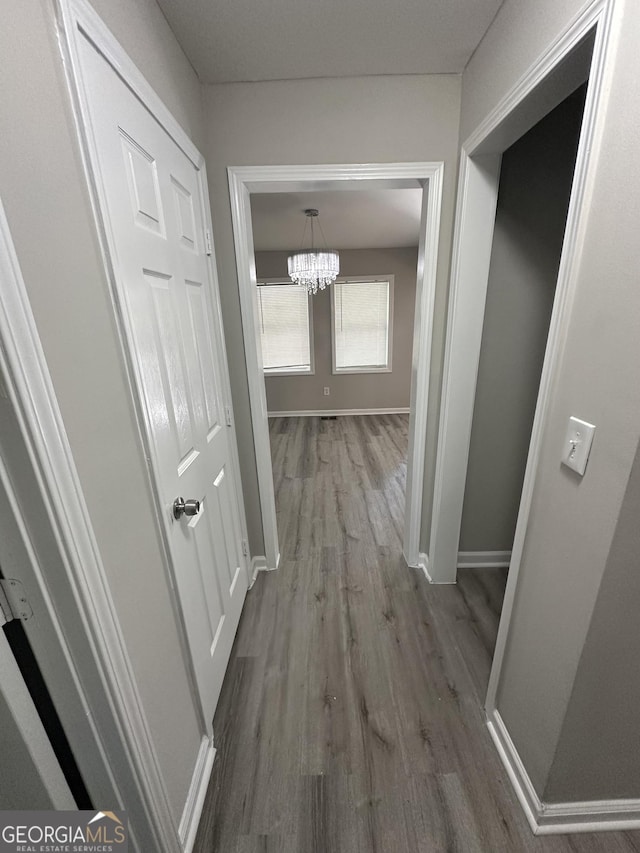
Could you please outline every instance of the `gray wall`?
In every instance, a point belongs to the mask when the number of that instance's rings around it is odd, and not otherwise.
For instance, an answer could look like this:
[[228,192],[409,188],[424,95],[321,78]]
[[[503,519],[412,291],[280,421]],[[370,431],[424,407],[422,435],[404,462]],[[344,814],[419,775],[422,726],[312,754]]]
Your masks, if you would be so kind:
[[460,551],[511,551],[556,284],[586,89],[582,88],[552,111],[503,155],[487,294],[460,540]]
[[640,705],[640,678],[637,671],[640,658],[640,631],[637,626],[640,609],[640,524],[640,449],[639,445],[618,520],[615,533],[561,733],[558,747],[545,792],[545,800],[560,802],[570,799],[589,800],[620,798],[637,799],[640,792],[640,763],[638,759],[638,709]]
[[[393,338],[392,373],[349,375],[332,375],[331,297],[329,288],[316,294],[312,299],[315,360],[315,374],[310,376],[265,376],[268,412],[288,411],[383,408],[409,408],[411,368],[417,268],[417,248],[362,250],[340,250],[341,276],[375,276],[394,275]],[[287,278],[287,252],[256,252],[256,268],[258,278]],[[327,397],[323,395],[323,386],[329,386],[331,394]]]
[[[640,5],[630,2],[619,4],[622,19],[604,98],[601,133],[592,152],[595,169],[579,255],[571,319],[558,373],[555,378],[547,426],[544,435],[503,670],[498,687],[497,706],[538,793],[543,794],[559,742],[582,651],[615,532],[640,435],[640,383],[630,380],[630,372],[639,360],[640,301],[637,280],[640,258],[637,226],[640,216],[640,167],[633,141],[640,135],[640,79],[637,74],[637,45],[640,38]],[[534,5],[523,0],[507,0],[464,73],[461,124],[463,140],[549,46],[582,7],[582,0],[542,0]],[[598,425],[587,473],[582,480],[559,464],[568,419],[573,414]],[[562,789],[564,799],[580,799],[584,790],[578,778],[570,778]],[[608,693],[595,697],[601,718],[610,713]],[[620,738],[631,747],[637,737],[637,726],[620,732]]]
[[[3,7],[0,48],[2,75],[0,94],[0,190],[97,539],[176,820],[180,818],[200,743],[199,727],[189,688],[165,575],[142,452],[123,365],[76,138],[56,35],[53,3],[46,0],[7,0]],[[200,85],[154,0],[96,0],[95,6],[138,65],[190,134],[201,140]],[[123,491],[136,508],[134,512],[121,512]]]
[[206,154],[217,257],[242,470],[252,554],[264,553],[251,425],[226,167],[235,165],[304,164],[415,161],[445,161],[443,211],[437,277],[433,355],[434,381],[428,429],[425,492],[430,502],[433,482],[435,435],[437,429],[439,392],[457,161],[460,78],[454,75],[408,76],[325,79],[210,85],[204,87]]

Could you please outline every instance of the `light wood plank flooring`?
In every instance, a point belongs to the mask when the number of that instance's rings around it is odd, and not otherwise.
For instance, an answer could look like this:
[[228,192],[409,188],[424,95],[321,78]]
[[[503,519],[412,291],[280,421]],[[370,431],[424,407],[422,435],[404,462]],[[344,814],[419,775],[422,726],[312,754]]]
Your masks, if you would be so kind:
[[524,850],[545,853],[625,853],[640,850],[639,833],[533,837],[488,735],[482,710],[504,586],[504,572],[465,570],[457,586],[430,586],[418,571],[406,568],[401,554],[408,420],[406,416],[365,417],[274,419],[270,424],[282,559],[279,572],[261,574],[247,599],[214,724],[217,755],[195,849],[199,853],[445,853],[519,853]]

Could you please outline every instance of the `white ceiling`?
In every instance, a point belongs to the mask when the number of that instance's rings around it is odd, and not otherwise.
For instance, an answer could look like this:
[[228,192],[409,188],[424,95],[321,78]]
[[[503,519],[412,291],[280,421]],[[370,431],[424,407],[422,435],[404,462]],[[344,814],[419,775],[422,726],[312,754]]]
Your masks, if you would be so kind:
[[157,0],[200,78],[204,83],[394,74],[460,73],[487,29],[503,0],[334,0]]
[[[300,193],[273,193],[255,194],[251,196],[254,245],[255,251],[292,250],[300,248],[306,218],[303,211],[308,208],[318,208],[321,227],[329,248],[339,249],[412,247],[418,245],[422,189],[387,189],[371,191],[335,191]],[[323,242],[317,229],[316,247]]]

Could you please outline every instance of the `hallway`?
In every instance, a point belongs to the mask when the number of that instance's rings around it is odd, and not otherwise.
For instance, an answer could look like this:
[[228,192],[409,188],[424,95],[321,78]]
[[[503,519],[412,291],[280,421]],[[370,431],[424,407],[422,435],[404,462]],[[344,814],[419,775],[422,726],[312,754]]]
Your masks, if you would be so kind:
[[465,570],[457,586],[430,586],[418,570],[406,568],[401,551],[408,415],[362,417],[273,419],[270,424],[282,559],[279,572],[260,574],[245,606],[214,723],[216,759],[195,849],[199,853],[357,853],[487,853],[528,851],[621,853],[640,850],[640,833],[533,837],[490,739],[482,710],[503,591],[504,573],[499,570]]

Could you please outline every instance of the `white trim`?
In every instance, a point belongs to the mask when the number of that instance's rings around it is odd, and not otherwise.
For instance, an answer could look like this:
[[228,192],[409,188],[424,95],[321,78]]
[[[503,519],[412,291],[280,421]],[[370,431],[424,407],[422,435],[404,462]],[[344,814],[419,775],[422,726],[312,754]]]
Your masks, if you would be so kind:
[[612,831],[627,831],[640,829],[640,800],[616,800],[558,803],[547,804],[541,801],[536,791],[499,712],[495,708],[487,721],[489,731],[519,801],[534,835],[545,835],[587,832]]
[[[265,378],[289,377],[294,376],[312,376],[316,374],[313,363],[310,368],[310,369],[273,368],[264,368],[264,374]],[[313,362],[313,356],[311,356],[311,361]]]
[[[603,15],[610,11],[615,0],[591,0],[573,19],[542,55],[531,65],[514,86],[466,139],[462,147],[471,155],[478,151],[498,128],[568,55],[594,26],[600,23]],[[594,57],[598,48],[594,48]]]
[[148,82],[87,0],[57,0],[61,16],[62,30],[66,43],[65,47],[70,50],[69,57],[72,61],[74,78],[80,79],[81,75],[76,48],[77,32],[84,34],[142,102],[174,141],[198,168],[203,161],[203,157],[164,103],[150,86]]
[[249,588],[250,590],[255,583],[259,572],[267,572],[277,570],[277,563],[275,566],[269,567],[266,557],[263,555],[258,555],[251,558],[251,580]]
[[[0,305],[0,357],[7,387],[33,467],[50,523],[56,538],[72,595],[63,610],[59,602],[55,608],[43,576],[40,580],[42,593],[48,605],[48,617],[56,627],[62,647],[66,646],[64,626],[69,619],[81,627],[92,664],[87,666],[83,658],[68,655],[69,667],[77,687],[87,706],[87,718],[95,720],[96,759],[98,755],[115,793],[123,788],[136,793],[140,806],[135,818],[141,822],[138,835],[152,841],[158,851],[178,851],[179,845],[176,829],[170,816],[170,804],[131,665],[75,466],[3,209],[0,206],[0,267],[3,295]],[[132,808],[121,793],[116,793],[121,806]],[[118,777],[114,776],[110,763],[117,761]]]
[[542,804],[542,812],[538,817],[538,835],[545,835],[588,832],[617,831],[630,831],[640,829],[640,800],[633,799],[613,800]]
[[528,822],[534,834],[537,834],[538,828],[537,818],[541,808],[541,803],[504,723],[498,711],[494,709],[492,714],[488,716],[487,725],[495,746],[508,775],[517,797],[523,809]]
[[391,414],[410,414],[410,408],[393,408],[347,409],[321,410],[276,411],[268,412],[268,418],[283,417],[318,417],[327,416],[331,417],[344,416],[374,415]]
[[266,394],[257,318],[257,308],[254,292],[256,281],[249,188],[240,176],[229,170],[230,195],[243,334],[256,464],[264,546],[268,564],[277,565],[279,548],[268,423]]
[[476,568],[499,567],[509,567],[511,559],[511,551],[458,551],[457,568]]
[[[636,803],[607,804],[608,814],[601,814],[598,820],[577,820],[580,812],[594,816],[602,804],[543,806],[539,801],[496,708],[496,698],[512,614],[540,453],[555,381],[569,324],[595,169],[605,118],[604,102],[612,69],[621,5],[614,0],[593,0],[579,13],[469,137],[462,148],[449,304],[449,310],[430,555],[436,574],[450,574],[457,555],[476,378],[487,277],[486,255],[491,249],[492,229],[478,241],[477,229],[468,229],[478,204],[488,205],[492,194],[497,195],[499,152],[491,153],[490,135],[506,124],[520,104],[551,74],[593,26],[597,27],[555,297],[528,456],[506,590],[486,700],[490,732],[534,832],[574,831],[578,825],[585,829],[613,828],[613,815],[628,810],[628,826],[636,826]],[[493,162],[493,174],[481,182],[482,166]],[[475,274],[469,273],[469,263],[476,263],[479,252],[483,260]],[[467,340],[458,332],[467,322]]]
[[[590,191],[595,179],[594,164],[599,147],[606,111],[602,102],[607,90],[615,44],[615,35],[619,22],[614,26],[614,11],[621,6],[614,0],[597,0],[562,34],[548,52],[558,64],[589,26],[597,25],[592,64],[585,105],[555,296],[533,427],[513,545],[511,562],[488,688],[486,704],[488,712],[494,709],[513,607],[541,449],[553,388],[570,322],[579,262],[590,205]],[[546,54],[540,61],[541,68],[547,74],[548,60]],[[575,30],[575,39],[570,37]],[[534,77],[533,71],[527,77]]]
[[379,374],[392,373],[393,371],[390,364],[386,366],[367,366],[344,368],[337,368],[332,371],[332,375],[346,375]]
[[505,645],[534,486],[536,471],[555,376],[569,323],[578,264],[594,174],[593,164],[604,120],[604,110],[599,109],[611,66],[613,12],[616,0],[594,0],[569,25],[474,132],[462,147],[451,277],[430,547],[431,571],[434,580],[455,580],[456,566],[477,375],[499,173],[500,154],[486,142],[497,129],[504,131],[517,106],[557,67],[593,26],[597,27],[577,158],[553,309],[515,535],[511,563],[488,694],[488,707],[492,707]]
[[426,449],[427,426],[431,377],[431,358],[442,196],[443,192],[444,164],[440,164],[439,168],[432,171],[423,195],[418,256],[416,302],[414,321],[408,453],[403,550],[407,564],[413,565],[419,562]]
[[500,157],[493,155],[474,161],[462,150],[453,249],[439,428],[429,549],[432,576],[435,582],[454,583],[456,579],[456,567],[475,395],[498,188]]
[[429,583],[433,583],[429,570],[429,558],[426,553],[420,552],[417,560],[414,567],[421,569],[426,579]]
[[572,268],[582,230],[585,190],[593,140],[596,104],[602,90],[602,65],[613,0],[595,0],[567,28],[469,137],[462,147],[450,290],[430,546],[430,554],[434,578],[454,580],[465,485],[494,219],[499,177],[500,153],[479,154],[487,140],[497,129],[504,128],[516,109],[584,37],[591,27],[601,21],[598,25],[569,213],[544,366],[542,374],[521,503],[522,531],[526,528],[535,468],[549,396],[552,376],[567,328],[574,275]]
[[266,398],[257,337],[253,291],[256,284],[250,203],[250,192],[293,192],[308,189],[311,181],[316,187],[319,181],[325,189],[380,188],[382,181],[388,186],[429,189],[423,193],[420,243],[418,253],[416,307],[414,327],[409,435],[409,457],[407,475],[404,551],[409,566],[418,562],[426,445],[426,427],[428,410],[433,319],[444,168],[443,162],[413,163],[228,167],[228,176],[251,411],[265,549],[269,564],[277,563],[278,547],[275,502],[268,430]]
[[266,556],[262,555],[257,555],[252,557],[251,563],[252,571],[252,577],[254,578],[258,571],[271,571],[275,570],[276,566],[269,567]]
[[211,739],[206,735],[202,740],[191,782],[180,823],[178,832],[184,853],[191,853],[195,840],[204,804],[215,757],[216,750]]

